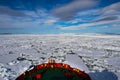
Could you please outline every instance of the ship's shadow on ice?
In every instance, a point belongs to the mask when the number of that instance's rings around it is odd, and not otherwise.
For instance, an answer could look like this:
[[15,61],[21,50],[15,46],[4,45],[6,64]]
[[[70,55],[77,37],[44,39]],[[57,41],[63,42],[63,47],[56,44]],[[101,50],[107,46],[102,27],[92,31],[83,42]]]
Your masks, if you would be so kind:
[[92,80],[118,80],[118,79],[117,75],[112,72],[107,71],[109,70],[105,70],[101,72],[97,71],[93,73],[89,73],[90,76]]

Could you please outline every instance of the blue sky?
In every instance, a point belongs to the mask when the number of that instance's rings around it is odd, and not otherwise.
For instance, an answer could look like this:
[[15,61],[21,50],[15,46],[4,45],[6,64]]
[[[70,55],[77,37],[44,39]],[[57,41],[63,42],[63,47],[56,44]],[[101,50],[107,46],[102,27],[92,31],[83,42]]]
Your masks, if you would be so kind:
[[32,33],[49,34],[68,33],[113,33],[120,34],[120,1],[118,0],[0,0],[0,33],[16,33],[14,34],[21,33]]

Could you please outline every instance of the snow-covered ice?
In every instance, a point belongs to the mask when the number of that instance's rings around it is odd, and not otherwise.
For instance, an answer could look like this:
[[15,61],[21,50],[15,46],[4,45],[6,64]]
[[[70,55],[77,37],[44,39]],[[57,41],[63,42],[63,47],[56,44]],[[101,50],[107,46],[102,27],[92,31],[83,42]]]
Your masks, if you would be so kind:
[[16,80],[14,79],[26,70],[32,65],[35,65],[47,62],[50,58],[52,58],[56,60],[56,62],[61,62],[70,64],[73,67],[78,68],[84,71],[90,75],[92,79],[93,80],[120,80],[120,55],[120,36],[118,35],[99,35],[89,34],[91,35],[85,34],[78,35],[72,34],[65,34],[37,35],[27,35],[23,34],[25,35],[0,35],[0,80]]

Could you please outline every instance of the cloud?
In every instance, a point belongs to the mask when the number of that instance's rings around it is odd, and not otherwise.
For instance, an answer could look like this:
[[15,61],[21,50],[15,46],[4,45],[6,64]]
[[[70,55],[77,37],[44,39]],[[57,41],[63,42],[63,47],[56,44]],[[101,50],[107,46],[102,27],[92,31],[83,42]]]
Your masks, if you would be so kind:
[[106,15],[120,15],[120,2],[116,2],[118,3],[115,3],[104,8],[98,11],[99,14]]
[[[75,30],[88,27],[97,26],[106,25],[119,23],[120,21],[120,2],[116,3],[113,4],[108,6],[101,9],[95,10],[97,13],[95,13],[99,15],[96,17],[92,20],[92,18],[89,22],[88,20],[89,23],[86,23],[75,26],[61,27],[57,28],[61,30]],[[111,11],[112,11],[114,12],[111,13],[107,13]],[[79,15],[81,15],[80,12]],[[114,27],[113,24],[112,27]]]
[[63,6],[57,8],[53,10],[52,11],[53,15],[61,19],[62,20],[69,20],[73,19],[73,18],[76,14],[78,12],[86,9],[91,8],[97,5],[98,3],[98,1],[94,0],[74,0],[74,1],[70,3]]
[[[0,28],[6,28],[4,29],[11,28],[25,28],[38,27],[42,26],[43,27],[51,26],[53,24],[57,21],[56,18],[53,17],[48,13],[44,10],[40,9],[42,10],[35,11],[37,12],[33,11],[29,11],[25,10],[20,12],[24,13],[25,16],[18,17],[18,16],[11,14],[13,13],[9,14],[6,14],[0,13]],[[7,21],[7,25],[6,23]]]
[[57,21],[55,20],[48,20],[44,22],[46,23],[44,24],[51,25],[53,24]]
[[[12,29],[12,28],[32,28],[32,27],[37,27],[40,26],[41,23],[41,21],[38,19],[34,21],[31,20],[31,21],[25,21],[25,19],[23,19],[24,21],[21,21],[21,20],[16,20],[16,19],[14,20],[14,19],[8,17],[8,19],[11,19],[11,21],[7,20],[6,21],[4,20],[4,22],[0,22],[0,28],[5,28],[5,29],[11,28]],[[7,22],[8,21],[8,22]],[[7,23],[6,22],[7,22]]]
[[119,17],[117,16],[105,16],[101,18],[98,18],[98,19],[91,21],[93,22],[97,22],[106,21],[110,21],[119,19]]
[[116,23],[115,25],[114,23],[109,25],[103,26],[100,28],[104,29],[115,29],[120,30],[120,23]]
[[[0,28],[7,28],[5,29],[10,28],[20,28],[34,26],[38,25],[40,22],[40,20],[34,20],[34,18],[32,18],[36,16],[34,16],[32,13],[34,12],[30,11],[28,12],[27,10],[26,12],[24,11],[25,12],[21,11],[20,13],[17,11],[4,7],[2,8],[0,6],[0,9],[2,9],[4,10],[0,11]],[[31,14],[31,15],[28,15],[28,13]],[[8,14],[7,12],[8,9]],[[33,15],[33,17],[30,17],[32,16]]]
[[117,22],[120,22],[120,20],[114,20],[112,21],[104,21],[91,23],[82,24],[75,26],[64,27],[60,27],[57,29],[64,30],[75,30],[88,27],[97,26],[101,25],[110,24]]
[[11,16],[22,17],[27,16],[22,12],[18,11],[8,8],[9,7],[0,6],[0,15],[6,15]]
[[117,20],[118,20],[120,16],[120,2],[118,2],[113,4],[112,4],[97,11],[97,14],[101,15],[96,19],[91,21],[94,22],[106,21]]
[[[117,22],[118,24],[120,21],[120,2],[116,3],[115,3],[111,5],[110,5],[99,10],[100,9],[96,10],[96,11],[98,15],[99,16],[95,17],[95,19],[88,21],[90,23],[86,23],[75,26],[61,27],[60,27],[57,29],[64,30],[75,30],[88,27],[96,26],[107,25],[111,24],[112,29],[113,28],[117,26],[115,26]],[[107,13],[110,12],[112,10],[114,12],[111,13]],[[81,15],[80,12],[79,14]],[[112,25],[113,24],[115,25]]]

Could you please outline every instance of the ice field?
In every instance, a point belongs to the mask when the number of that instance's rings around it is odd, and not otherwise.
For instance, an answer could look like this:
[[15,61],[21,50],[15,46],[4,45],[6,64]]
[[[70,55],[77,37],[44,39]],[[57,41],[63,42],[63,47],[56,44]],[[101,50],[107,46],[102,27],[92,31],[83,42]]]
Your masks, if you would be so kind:
[[79,69],[84,71],[90,75],[92,79],[93,80],[120,80],[120,35],[110,35],[90,34],[83,34],[79,35],[71,34],[63,34],[39,35],[32,35],[23,34],[19,35],[0,35],[0,80],[16,80],[14,79],[26,70],[32,65],[36,65],[47,62],[51,58],[56,60],[56,62],[60,62],[67,63],[73,67],[79,68]]

